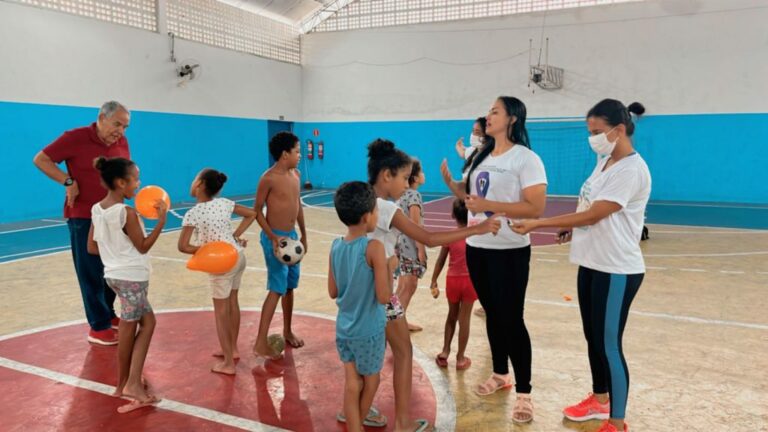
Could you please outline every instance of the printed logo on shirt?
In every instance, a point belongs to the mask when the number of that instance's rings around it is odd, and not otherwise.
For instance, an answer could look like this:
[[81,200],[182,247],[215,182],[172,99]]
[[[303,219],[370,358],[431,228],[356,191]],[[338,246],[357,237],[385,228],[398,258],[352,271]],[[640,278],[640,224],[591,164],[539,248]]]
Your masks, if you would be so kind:
[[[576,212],[579,213],[584,212],[590,209],[591,205],[590,196],[592,191],[591,184],[588,179],[583,185],[580,191]],[[576,227],[581,230],[586,231],[590,228],[587,225],[582,227]]]
[[[485,198],[488,192],[490,185],[490,173],[487,171],[483,171],[477,174],[475,184],[477,193],[479,197]],[[486,211],[485,215],[489,217],[492,216],[493,212]]]

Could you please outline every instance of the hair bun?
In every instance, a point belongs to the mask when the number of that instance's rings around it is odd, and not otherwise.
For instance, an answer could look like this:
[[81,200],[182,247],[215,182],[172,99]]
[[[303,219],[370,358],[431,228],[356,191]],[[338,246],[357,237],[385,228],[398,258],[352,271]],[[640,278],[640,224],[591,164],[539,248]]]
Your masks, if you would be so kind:
[[629,112],[638,116],[640,116],[644,114],[646,110],[644,106],[641,103],[637,102],[633,102],[626,108]]
[[223,184],[227,181],[227,177],[224,173],[220,172],[219,173],[219,181]]
[[368,149],[368,158],[378,158],[385,157],[395,152],[395,146],[393,142],[384,139],[378,138],[369,144]]
[[102,156],[98,156],[94,161],[93,165],[96,170],[101,171],[103,170],[104,166],[107,161],[106,157]]

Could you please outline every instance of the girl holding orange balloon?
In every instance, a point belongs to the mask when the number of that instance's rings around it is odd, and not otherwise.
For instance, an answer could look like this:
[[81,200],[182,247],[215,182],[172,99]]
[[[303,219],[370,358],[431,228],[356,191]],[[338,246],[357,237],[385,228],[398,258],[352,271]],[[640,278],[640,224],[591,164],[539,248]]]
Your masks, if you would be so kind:
[[105,198],[91,208],[92,224],[89,232],[87,248],[89,253],[100,256],[104,264],[104,277],[107,284],[119,297],[121,304],[121,316],[118,335],[118,377],[115,396],[129,398],[133,401],[118,408],[118,412],[123,413],[154,404],[160,400],[147,392],[142,383],[142,371],[155,326],[155,318],[147,297],[150,268],[148,252],[158,238],[165,223],[168,207],[164,200],[158,199],[152,206],[159,221],[149,236],[145,236],[144,226],[135,209],[124,204],[124,199],[132,199],[139,184],[139,170],[133,161],[119,157],[109,159],[99,156],[94,164],[109,191]]
[[[235,375],[235,359],[239,358],[239,351],[237,345],[240,323],[240,310],[238,300],[238,291],[246,264],[243,249],[246,245],[246,240],[239,238],[255,220],[255,211],[225,198],[217,197],[227,179],[226,175],[216,170],[207,168],[201,171],[192,182],[190,194],[197,199],[197,204],[184,215],[182,229],[178,244],[179,251],[194,255],[187,267],[209,272],[216,323],[217,333],[221,348],[214,356],[224,358],[211,367],[212,372],[230,375]],[[233,231],[231,221],[233,213],[244,218],[237,229]]]

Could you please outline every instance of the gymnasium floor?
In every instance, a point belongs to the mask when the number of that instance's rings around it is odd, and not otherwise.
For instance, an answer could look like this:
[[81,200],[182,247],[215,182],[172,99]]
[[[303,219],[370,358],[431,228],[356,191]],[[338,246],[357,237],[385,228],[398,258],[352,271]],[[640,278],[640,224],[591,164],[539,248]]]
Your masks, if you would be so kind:
[[[302,277],[296,298],[296,332],[308,342],[304,348],[287,351],[284,361],[259,363],[249,355],[263,298],[266,274],[257,241],[258,226],[251,227],[247,269],[240,297],[244,312],[240,342],[241,358],[235,379],[208,373],[217,346],[206,275],[185,270],[186,257],[175,250],[179,220],[170,215],[168,229],[152,251],[154,272],[150,285],[150,298],[159,322],[147,361],[146,374],[151,389],[164,399],[157,407],[117,416],[114,409],[123,402],[109,397],[115,378],[114,347],[91,346],[87,342],[80,295],[68,250],[68,232],[62,220],[57,218],[0,226],[0,416],[4,430],[277,430],[324,431],[344,430],[333,418],[340,404],[343,375],[333,346],[335,303],[327,297],[325,279],[330,241],[345,231],[331,207],[332,191],[304,192],[310,252],[302,263]],[[768,318],[765,313],[768,266],[768,207],[653,204],[647,210],[652,238],[642,244],[649,272],[633,305],[624,340],[632,380],[627,417],[633,431],[768,431]],[[526,426],[514,426],[510,419],[513,397],[507,390],[481,399],[471,389],[491,372],[483,319],[474,316],[468,352],[474,366],[457,373],[452,356],[448,370],[438,369],[432,360],[441,347],[446,308],[444,296],[434,301],[425,289],[416,293],[408,318],[426,329],[412,335],[415,351],[413,416],[429,418],[443,431],[520,431],[595,430],[599,423],[577,424],[562,420],[561,407],[579,400],[591,389],[586,352],[575,300],[575,267],[567,261],[568,246],[552,245],[553,236],[546,232],[532,235],[535,246],[527,298],[526,319],[534,349],[533,378],[536,421]],[[430,229],[450,229],[450,198],[427,194],[426,223]],[[391,361],[388,356],[375,404],[392,417]],[[547,205],[550,215],[572,210],[573,200],[555,198]],[[176,203],[173,208],[182,214],[192,203]],[[273,333],[283,328],[279,316],[275,316]],[[252,204],[250,197],[234,197],[246,205]],[[432,264],[439,249],[429,251]]]

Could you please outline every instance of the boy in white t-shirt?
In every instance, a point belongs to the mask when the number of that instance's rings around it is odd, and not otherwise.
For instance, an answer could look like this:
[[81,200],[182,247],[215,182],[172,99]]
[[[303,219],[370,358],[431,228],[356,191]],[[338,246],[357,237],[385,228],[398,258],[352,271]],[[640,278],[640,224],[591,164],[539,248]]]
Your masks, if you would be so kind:
[[[191,185],[190,194],[197,199],[197,204],[184,215],[181,232],[178,243],[178,250],[184,253],[194,254],[202,245],[216,241],[232,244],[238,252],[238,261],[231,271],[223,274],[210,274],[209,278],[212,294],[217,333],[221,349],[212,355],[224,358],[211,367],[212,372],[230,375],[235,375],[235,359],[240,358],[237,343],[240,325],[240,312],[238,300],[239,289],[246,265],[246,261],[243,249],[247,243],[241,236],[255,220],[255,211],[225,198],[217,197],[227,179],[225,174],[213,169],[204,169],[195,178]],[[233,232],[231,220],[233,214],[244,217],[237,229]]]

